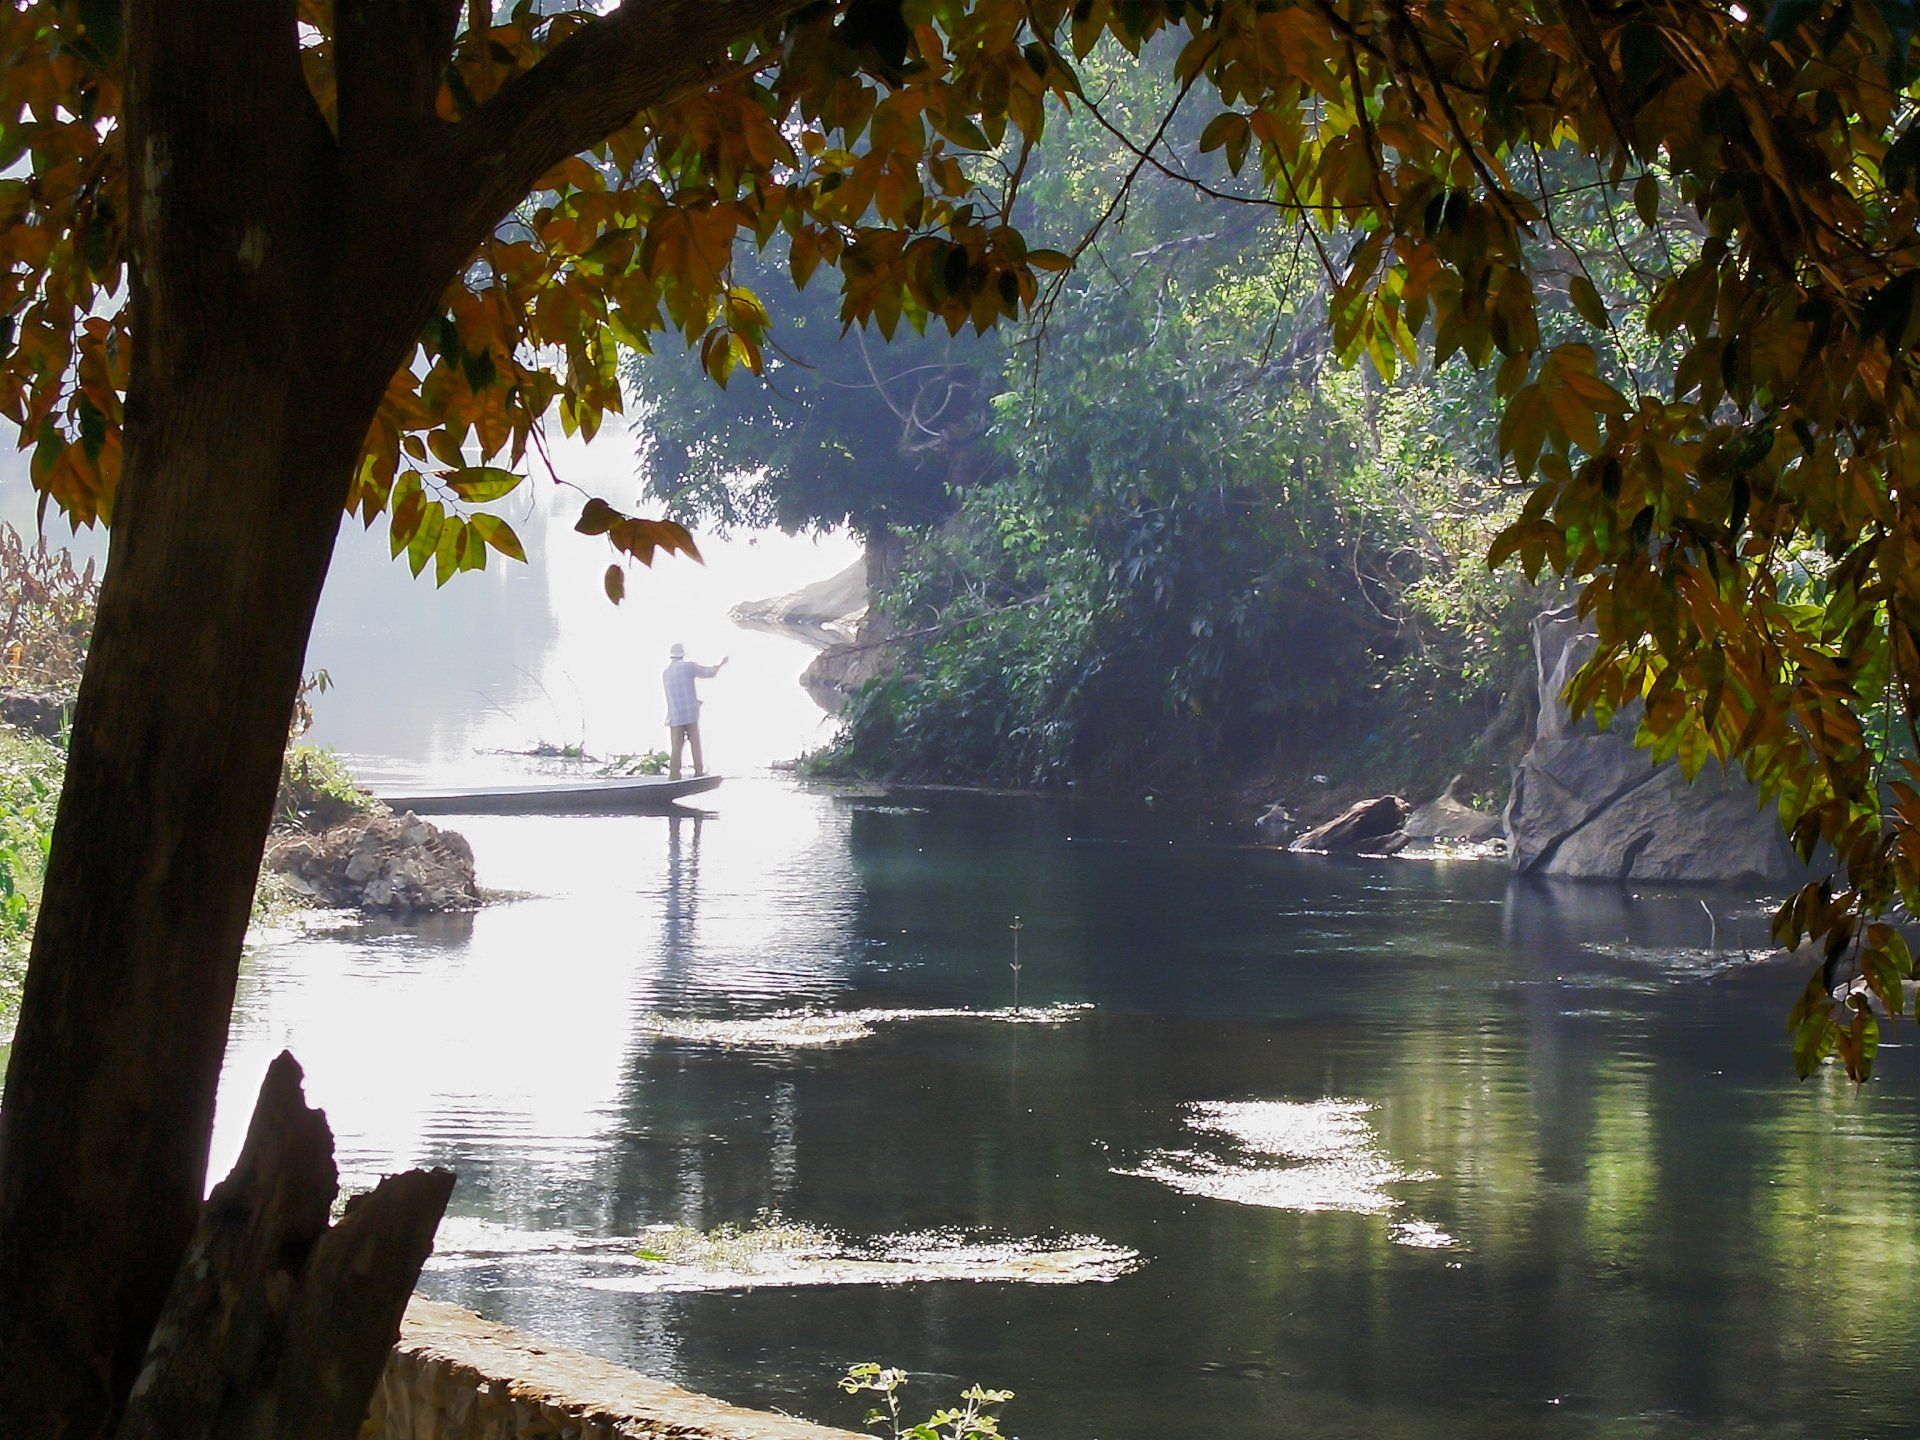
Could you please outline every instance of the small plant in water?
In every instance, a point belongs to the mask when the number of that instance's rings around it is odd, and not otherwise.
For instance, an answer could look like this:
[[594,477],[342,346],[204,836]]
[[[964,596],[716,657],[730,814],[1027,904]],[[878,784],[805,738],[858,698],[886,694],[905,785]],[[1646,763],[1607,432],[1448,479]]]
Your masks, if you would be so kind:
[[869,1412],[863,1423],[889,1440],[994,1440],[1002,1434],[994,1411],[1013,1397],[1012,1391],[988,1390],[976,1385],[962,1392],[959,1408],[941,1409],[919,1424],[905,1425],[902,1421],[899,1391],[909,1382],[903,1369],[885,1368],[871,1362],[852,1366],[839,1384],[850,1396],[869,1392],[883,1401]]
[[613,777],[648,776],[666,774],[671,759],[666,751],[655,750],[636,754],[623,754],[615,757],[601,768],[598,774]]
[[746,1270],[766,1261],[830,1254],[839,1246],[838,1238],[831,1232],[786,1219],[778,1210],[761,1210],[749,1224],[725,1223],[705,1232],[684,1224],[652,1227],[646,1232],[646,1243],[635,1251],[636,1258],[649,1262],[699,1269]]

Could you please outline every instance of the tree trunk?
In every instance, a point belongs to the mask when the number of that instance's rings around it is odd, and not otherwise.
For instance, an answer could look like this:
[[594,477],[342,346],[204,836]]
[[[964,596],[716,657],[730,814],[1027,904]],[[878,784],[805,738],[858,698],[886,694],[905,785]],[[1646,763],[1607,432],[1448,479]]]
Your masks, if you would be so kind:
[[338,259],[324,248],[339,223],[329,139],[300,78],[289,6],[134,5],[127,110],[135,345],[126,408],[126,456],[92,646],[75,708],[68,763],[0,1122],[0,1434],[79,1438],[100,1434],[123,1404],[196,1220],[238,963],[306,645],[354,464],[381,393],[421,318],[374,311],[354,328],[339,325]]
[[127,473],[87,669],[75,709],[68,765],[0,1123],[0,1418],[18,1435],[92,1435],[125,1394],[196,1218],[237,969],[308,635],[367,413],[341,418],[339,400],[269,340],[249,365],[232,355],[161,377],[133,391],[152,418],[131,429]]

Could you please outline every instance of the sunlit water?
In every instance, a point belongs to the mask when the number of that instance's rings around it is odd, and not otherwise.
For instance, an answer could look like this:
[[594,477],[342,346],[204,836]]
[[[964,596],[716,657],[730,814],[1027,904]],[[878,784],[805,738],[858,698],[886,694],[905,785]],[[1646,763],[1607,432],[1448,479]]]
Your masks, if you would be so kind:
[[[255,950],[243,977],[214,1165],[230,1164],[259,1075],[282,1045],[299,1055],[355,1184],[404,1165],[443,1164],[459,1173],[450,1222],[422,1288],[514,1324],[729,1399],[852,1424],[860,1411],[832,1383],[849,1362],[906,1366],[926,1407],[975,1381],[1016,1390],[1011,1430],[1032,1440],[1162,1440],[1163,1436],[1660,1437],[1912,1436],[1920,1322],[1915,1049],[1884,1050],[1882,1082],[1792,1081],[1782,1024],[1799,979],[1714,954],[1697,900],[1510,883],[1497,866],[1330,861],[1241,847],[1230,832],[1146,813],[951,796],[880,801],[747,777],[715,794],[708,817],[463,818],[486,883],[530,896],[459,919],[288,936]],[[1712,896],[1724,947],[1761,940],[1758,896]],[[1013,915],[1022,916],[1020,1008],[1009,968]],[[697,1236],[718,1226],[740,1226],[740,1249]]]

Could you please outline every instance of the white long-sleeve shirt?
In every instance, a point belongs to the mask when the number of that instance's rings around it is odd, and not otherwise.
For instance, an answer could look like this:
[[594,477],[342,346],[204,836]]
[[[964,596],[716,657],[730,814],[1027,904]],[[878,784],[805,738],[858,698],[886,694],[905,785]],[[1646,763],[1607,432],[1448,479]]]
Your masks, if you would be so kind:
[[697,694],[696,679],[715,677],[719,667],[702,665],[683,658],[671,661],[662,674],[667,704],[666,723],[670,726],[698,724],[700,702]]

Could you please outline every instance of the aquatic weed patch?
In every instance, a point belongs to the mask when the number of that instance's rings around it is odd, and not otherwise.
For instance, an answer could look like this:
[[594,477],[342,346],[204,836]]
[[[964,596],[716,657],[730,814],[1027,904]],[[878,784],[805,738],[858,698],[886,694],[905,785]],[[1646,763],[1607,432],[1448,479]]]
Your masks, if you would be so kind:
[[682,1224],[658,1224],[629,1239],[587,1237],[567,1232],[523,1231],[485,1221],[451,1220],[444,1226],[428,1271],[534,1265],[546,1280],[617,1293],[677,1293],[764,1288],[908,1284],[959,1281],[1060,1285],[1110,1282],[1142,1265],[1138,1251],[1084,1235],[1011,1237],[956,1230],[936,1230],[858,1237],[764,1209],[748,1222],[728,1222],[708,1229]]

